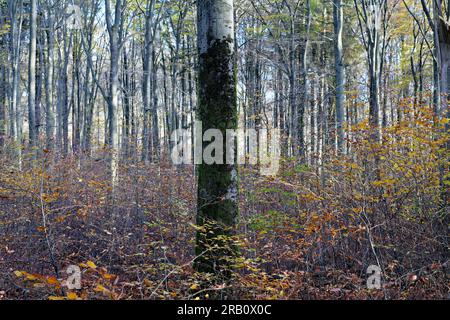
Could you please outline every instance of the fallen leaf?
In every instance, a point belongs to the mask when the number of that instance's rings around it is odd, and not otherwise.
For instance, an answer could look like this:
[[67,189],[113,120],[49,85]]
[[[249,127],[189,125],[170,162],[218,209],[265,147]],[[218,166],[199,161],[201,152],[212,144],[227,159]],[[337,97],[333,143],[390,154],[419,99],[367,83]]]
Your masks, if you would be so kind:
[[73,292],[69,292],[67,295],[67,298],[70,300],[77,300],[78,298],[77,294]]
[[56,285],[60,284],[58,280],[54,277],[48,277],[47,279],[47,283],[51,285]]
[[99,292],[106,293],[110,292],[109,290],[100,284],[97,284],[97,285],[94,289],[95,292]]
[[24,274],[20,271],[16,271],[18,270],[14,271],[14,274],[18,277],[22,277],[23,275]]
[[196,284],[193,284],[190,288],[190,290],[196,290],[200,287]]
[[114,275],[113,275],[106,273],[104,275],[103,273],[103,278],[107,280],[110,280],[114,278]]

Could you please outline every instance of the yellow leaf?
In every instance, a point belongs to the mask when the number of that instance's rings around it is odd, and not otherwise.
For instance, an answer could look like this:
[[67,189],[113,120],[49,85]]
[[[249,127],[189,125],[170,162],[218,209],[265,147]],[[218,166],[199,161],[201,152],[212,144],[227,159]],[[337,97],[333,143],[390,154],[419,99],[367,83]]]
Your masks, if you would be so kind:
[[50,296],[49,295],[48,300],[59,300],[57,301],[62,300],[66,300],[66,298],[64,297],[54,296]]
[[108,273],[104,274],[103,273],[103,278],[107,280],[111,280],[114,276],[110,274],[106,274]]
[[93,269],[96,269],[97,267],[95,263],[91,261],[87,261],[86,265],[87,263],[87,267],[88,266]]
[[70,292],[67,294],[67,298],[70,300],[77,300],[78,297],[76,293],[72,292]]
[[200,287],[196,284],[193,284],[190,288],[192,290],[196,290]]
[[23,275],[23,273],[19,271],[15,270],[17,271],[14,271],[14,274],[18,277],[22,277]]
[[26,277],[27,280],[32,281],[37,280],[37,277],[31,274],[27,274]]
[[109,290],[105,288],[105,287],[100,284],[96,284],[98,285],[94,288],[94,291],[99,292],[104,292],[102,293],[109,292]]

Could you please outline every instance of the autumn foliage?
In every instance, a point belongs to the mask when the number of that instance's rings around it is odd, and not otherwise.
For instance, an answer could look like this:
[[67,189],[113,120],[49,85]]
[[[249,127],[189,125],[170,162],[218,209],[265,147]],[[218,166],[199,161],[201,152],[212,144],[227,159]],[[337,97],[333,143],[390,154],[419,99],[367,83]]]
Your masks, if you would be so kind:
[[[241,167],[239,232],[231,241],[239,247],[240,256],[233,258],[233,276],[230,282],[211,281],[212,275],[196,274],[193,269],[195,234],[195,177],[193,167],[175,167],[165,163],[147,165],[130,161],[121,163],[120,189],[112,200],[105,162],[83,157],[59,157],[43,149],[39,158],[24,157],[21,168],[7,152],[2,154],[0,167],[0,299],[209,299],[214,297],[252,299],[358,299],[445,298],[447,294],[448,246],[448,136],[443,129],[446,122],[435,118],[429,107],[414,107],[405,102],[400,123],[381,129],[382,142],[371,140],[371,129],[365,121],[348,130],[347,144],[351,155],[336,156],[334,150],[327,150],[328,157],[323,165],[306,165],[292,159],[284,159],[279,175],[274,178],[261,177],[253,167]],[[82,290],[68,290],[64,285],[68,265],[78,265],[82,273]],[[383,286],[381,290],[368,290],[366,286],[368,265],[379,265],[383,271]]]

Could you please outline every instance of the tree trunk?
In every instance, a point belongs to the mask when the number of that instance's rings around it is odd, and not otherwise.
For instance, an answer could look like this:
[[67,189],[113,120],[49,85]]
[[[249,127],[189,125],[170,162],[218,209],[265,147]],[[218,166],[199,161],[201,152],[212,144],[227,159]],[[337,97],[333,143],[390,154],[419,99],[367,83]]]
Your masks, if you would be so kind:
[[150,2],[147,5],[145,21],[145,34],[143,54],[143,79],[142,83],[143,115],[143,128],[142,151],[142,161],[147,162],[150,160],[150,152],[149,148],[150,144],[150,131],[151,127],[150,118],[150,111],[151,80],[151,48],[153,47],[152,30],[152,6]]
[[[59,59],[62,64],[60,68],[59,83],[59,92],[58,99],[59,97],[58,132],[58,137],[59,143],[62,147],[62,153],[64,157],[68,154],[69,144],[69,110],[68,73],[68,69],[70,52],[72,47],[72,36],[70,36],[68,40],[64,39],[63,53],[63,57]],[[66,34],[64,31],[64,38]],[[62,138],[62,144],[60,143]]]
[[50,151],[53,150],[54,138],[54,125],[55,127],[54,118],[53,82],[54,52],[54,36],[52,14],[48,9],[48,17],[47,44],[47,52],[45,74],[45,86],[46,106],[45,110],[46,126],[46,149]]
[[95,18],[97,13],[98,8],[97,3],[93,3],[92,12],[88,20],[86,36],[87,44],[82,35],[81,41],[87,60],[85,72],[86,76],[84,83],[84,114],[83,137],[82,147],[84,153],[89,157],[91,153],[92,127],[95,103],[99,91],[100,89],[103,95],[103,89],[101,89],[96,80],[98,71],[102,64],[101,59],[96,61],[96,66],[93,65],[92,56],[94,29]]
[[290,113],[289,130],[289,134],[291,142],[291,148],[293,152],[298,146],[299,141],[298,134],[299,133],[298,126],[298,119],[299,115],[297,101],[297,71],[295,43],[294,35],[295,33],[295,23],[292,18],[290,31],[289,50],[289,99]]
[[33,148],[36,144],[36,124],[35,120],[36,86],[36,58],[37,36],[37,0],[31,0],[30,23],[30,41],[29,48],[28,83],[28,113],[29,135],[29,139],[30,147]]
[[305,110],[309,109],[310,102],[309,93],[309,78],[308,74],[309,64],[308,58],[309,50],[311,22],[311,5],[310,0],[306,0],[306,20],[305,25],[306,29],[306,33],[304,42],[304,46],[301,57],[301,64],[300,64],[303,83],[303,99],[302,103],[299,108],[298,113],[298,156],[300,157],[300,161],[304,161],[307,151],[305,147],[305,127],[304,123],[305,117]]
[[448,1],[444,7],[441,0],[437,0],[436,3],[438,14],[436,25],[437,27],[439,43],[440,55],[440,85],[442,104],[440,114],[442,117],[449,116],[450,112],[448,108],[449,80],[448,79],[450,71],[450,27],[447,22],[450,21],[450,1]]
[[114,18],[111,9],[110,0],[105,0],[105,8],[107,27],[110,45],[110,62],[109,85],[107,107],[108,105],[108,145],[110,149],[109,166],[113,194],[118,181],[118,166],[119,158],[118,154],[119,144],[118,121],[117,115],[119,103],[119,70],[120,54],[123,43],[124,13],[124,8],[126,4],[126,0],[116,0],[115,3]]
[[6,66],[1,66],[0,64],[0,148],[4,147],[5,142],[6,132],[6,103],[7,91],[6,93],[7,77]]
[[[234,27],[233,0],[216,1],[206,0],[198,0],[198,39],[199,55],[199,118],[203,123],[203,132],[212,128],[220,130],[224,137],[227,129],[237,129],[237,112],[236,89]],[[197,241],[196,254],[200,256],[196,261],[196,269],[200,271],[220,274],[225,277],[229,277],[230,259],[235,251],[229,236],[233,234],[238,213],[238,198],[237,167],[233,164],[201,164],[198,168],[198,209],[197,224],[205,228],[204,232],[200,231],[197,235]],[[221,249],[214,249],[205,253],[207,249],[216,246]],[[220,146],[226,151],[225,143]]]
[[123,85],[124,114],[123,133],[123,139],[122,137],[123,145],[123,153],[126,158],[128,158],[130,154],[130,113],[131,109],[130,96],[131,91],[130,78],[130,73],[128,53],[125,47],[123,53],[123,64],[124,68]]
[[78,40],[78,34],[76,33],[75,35],[73,55],[73,61],[74,65],[72,73],[73,74],[72,81],[72,148],[73,154],[77,154],[80,150],[81,132],[81,116],[83,107],[81,103],[81,76],[80,72],[81,60],[80,42]]
[[152,84],[151,88],[152,102],[153,106],[152,107],[152,160],[159,160],[160,156],[160,136],[159,132],[158,109],[158,96],[157,92],[158,80],[158,67],[156,59],[156,50],[154,46],[152,48],[152,78],[151,77]]
[[334,41],[334,46],[335,50],[334,54],[335,58],[335,67],[336,89],[335,98],[336,96],[336,115],[337,137],[337,145],[338,153],[345,153],[344,135],[343,124],[345,97],[344,93],[345,85],[345,72],[343,60],[343,6],[341,0],[333,0],[334,33],[335,36]]

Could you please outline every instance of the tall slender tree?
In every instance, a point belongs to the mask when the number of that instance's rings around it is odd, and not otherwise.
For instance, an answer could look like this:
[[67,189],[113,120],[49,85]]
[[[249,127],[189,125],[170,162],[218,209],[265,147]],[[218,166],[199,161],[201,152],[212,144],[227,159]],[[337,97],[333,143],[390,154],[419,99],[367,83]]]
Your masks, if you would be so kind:
[[117,184],[118,178],[118,166],[119,158],[118,154],[119,144],[118,119],[119,93],[119,64],[122,50],[124,43],[124,29],[125,9],[127,4],[127,0],[116,0],[114,8],[111,8],[111,0],[105,0],[105,6],[106,22],[109,38],[110,59],[109,82],[109,86],[107,99],[108,111],[108,144],[110,148],[109,166],[111,178],[112,188],[114,189]]
[[47,3],[46,12],[46,37],[47,53],[45,59],[45,85],[44,83],[46,101],[45,110],[46,138],[46,149],[50,151],[53,149],[54,135],[55,120],[54,115],[53,82],[54,56],[54,41],[55,41],[53,12],[49,3]]
[[36,86],[36,65],[37,31],[37,0],[31,0],[30,21],[30,33],[29,56],[28,83],[28,113],[29,135],[29,141],[31,147],[35,146],[37,141],[36,132],[35,112]]
[[[219,129],[224,137],[227,129],[235,129],[237,125],[237,110],[235,64],[234,13],[232,0],[198,0],[198,38],[199,60],[199,111],[198,116],[203,124],[203,133],[212,128]],[[196,261],[196,269],[205,272],[217,273],[228,267],[230,257],[233,253],[233,249],[226,239],[233,233],[238,213],[238,176],[237,167],[232,164],[209,164],[203,163],[198,166],[198,211],[197,222],[201,229],[198,234],[196,253],[200,256]],[[221,141],[219,146],[226,150],[225,141]],[[200,154],[196,154],[197,161]],[[197,140],[202,138],[197,136]],[[207,147],[204,142],[203,147]]]
[[336,100],[336,115],[337,137],[337,149],[339,153],[344,152],[344,131],[343,126],[345,95],[344,96],[345,82],[345,73],[343,58],[343,9],[342,0],[333,0],[333,10],[334,32],[334,46],[335,66],[336,90],[335,94]]

